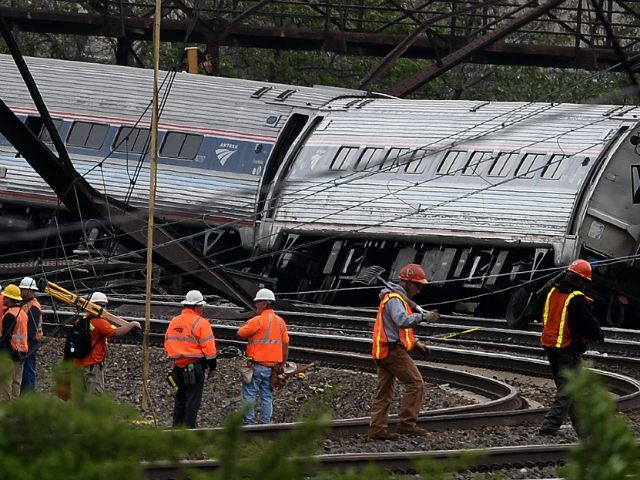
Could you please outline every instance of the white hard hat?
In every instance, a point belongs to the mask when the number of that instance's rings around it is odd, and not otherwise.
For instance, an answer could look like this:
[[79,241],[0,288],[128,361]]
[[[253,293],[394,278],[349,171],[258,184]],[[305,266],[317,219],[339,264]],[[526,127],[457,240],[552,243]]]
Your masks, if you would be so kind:
[[265,288],[261,288],[256,294],[254,301],[268,301],[275,302],[275,297],[274,293],[270,290]]
[[108,300],[107,296],[103,293],[98,291],[95,291],[91,296],[89,300],[90,302],[98,304],[104,304],[104,305],[108,304]]
[[181,303],[185,305],[192,305],[194,306],[205,305],[206,303],[203,296],[201,292],[197,290],[191,290],[186,294],[185,299]]
[[19,285],[19,289],[24,289],[38,291],[38,289],[36,285],[36,281],[33,278],[29,277],[24,277],[21,281]]

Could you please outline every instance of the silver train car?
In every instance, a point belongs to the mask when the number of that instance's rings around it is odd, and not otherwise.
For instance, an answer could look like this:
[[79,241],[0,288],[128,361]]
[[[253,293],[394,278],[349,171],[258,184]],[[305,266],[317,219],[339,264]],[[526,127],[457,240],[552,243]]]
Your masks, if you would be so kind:
[[[264,177],[267,160],[286,125],[289,132],[301,130],[316,108],[335,98],[342,91],[328,87],[309,88],[187,74],[163,72],[160,79],[162,100],[159,128],[159,159],[156,200],[156,211],[159,217],[184,235],[206,232],[196,238],[203,255],[217,248],[241,250],[243,258],[252,245],[257,192]],[[148,145],[150,134],[152,71],[134,68],[26,57],[27,63],[75,167],[98,191],[142,209],[148,206],[149,165]],[[5,231],[31,230],[46,225],[58,203],[56,195],[16,152],[6,139],[0,135],[0,201],[2,205],[0,224]],[[0,98],[47,144],[51,141],[12,58],[0,54]],[[99,238],[99,231],[86,235]]]
[[[640,109],[630,106],[454,101],[403,100],[360,92],[319,87],[298,87],[178,73],[173,79],[163,73],[165,91],[172,82],[161,112],[157,215],[194,239],[197,248],[224,264],[278,280],[278,293],[298,300],[340,304],[375,304],[374,290],[353,290],[353,281],[366,266],[383,265],[392,279],[407,261],[423,264],[431,283],[418,301],[451,309],[456,302],[465,302],[480,315],[504,315],[521,324],[536,290],[548,277],[578,256],[594,263],[593,297],[600,318],[613,325],[637,325],[640,302],[638,262],[640,234],[640,163],[637,149]],[[145,154],[149,131],[151,72],[134,68],[29,58],[28,63],[76,167],[100,191],[145,209],[147,201],[148,165]],[[0,195],[3,229],[26,229],[46,222],[58,205],[55,195],[0,135]],[[0,96],[43,141],[49,140],[10,57],[0,56]]]
[[640,108],[596,105],[381,99],[337,99],[323,107],[291,148],[278,173],[278,186],[267,199],[258,236],[264,251],[286,248],[280,259],[281,268],[296,275],[280,274],[280,278],[302,278],[301,290],[326,289],[325,300],[331,302],[336,295],[353,296],[353,291],[341,292],[364,265],[383,264],[394,278],[404,263],[415,262],[423,265],[432,285],[419,300],[430,303],[446,302],[441,309],[466,299],[475,304],[477,315],[506,315],[515,326],[522,323],[543,277],[581,256],[595,265],[593,295],[601,318],[616,325],[635,322],[640,299],[638,263],[640,232],[640,158],[637,150]]

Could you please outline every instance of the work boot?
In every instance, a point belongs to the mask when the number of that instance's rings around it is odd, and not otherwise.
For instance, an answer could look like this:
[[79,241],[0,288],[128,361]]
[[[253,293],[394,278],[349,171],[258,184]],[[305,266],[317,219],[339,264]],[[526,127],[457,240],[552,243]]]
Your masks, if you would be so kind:
[[558,430],[553,428],[549,428],[543,427],[542,429],[541,427],[538,433],[540,436],[554,436],[557,434]]
[[415,436],[425,436],[429,433],[428,432],[427,430],[416,426],[410,427],[412,426],[399,426],[397,430],[399,434]]
[[368,437],[371,440],[397,440],[400,436],[396,433],[392,433],[385,431],[381,431],[379,432],[369,432]]

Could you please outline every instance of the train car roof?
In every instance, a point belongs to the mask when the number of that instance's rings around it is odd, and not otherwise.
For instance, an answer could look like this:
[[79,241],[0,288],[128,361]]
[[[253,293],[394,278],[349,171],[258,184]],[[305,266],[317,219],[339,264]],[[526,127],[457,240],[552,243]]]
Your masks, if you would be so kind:
[[[248,80],[197,75],[180,72],[171,80],[170,72],[163,71],[160,75],[162,97],[170,84],[170,91],[163,104],[160,124],[161,128],[183,127],[191,132],[200,129],[231,128],[274,137],[286,121],[287,113],[294,109],[317,108],[341,95],[367,96],[366,92],[318,86],[302,87]],[[113,124],[132,124],[141,119],[144,127],[150,122],[153,70],[122,66],[26,57],[27,64],[49,109],[53,116],[101,121]],[[33,102],[11,57],[7,55],[0,55],[0,82],[3,86],[2,99],[17,113],[35,114]]]

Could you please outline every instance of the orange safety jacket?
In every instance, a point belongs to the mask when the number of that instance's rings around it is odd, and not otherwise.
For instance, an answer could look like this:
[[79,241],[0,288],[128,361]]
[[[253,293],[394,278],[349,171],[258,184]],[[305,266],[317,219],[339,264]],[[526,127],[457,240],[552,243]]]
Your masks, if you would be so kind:
[[38,341],[42,340],[43,336],[42,319],[42,308],[40,302],[36,298],[32,298],[27,302],[22,305],[23,310],[27,315],[32,307],[36,307],[39,313],[36,326],[36,331],[35,340]]
[[213,331],[209,321],[202,317],[194,310],[190,308],[184,308],[180,314],[172,319],[166,332],[164,346],[169,358],[171,358],[176,366],[182,368],[192,363],[197,363],[201,358],[210,359],[215,358],[217,351]]
[[[385,331],[383,319],[383,314],[386,303],[393,298],[397,298],[401,300],[408,315],[413,313],[411,307],[402,295],[394,292],[391,292],[384,295],[380,303],[373,331],[372,355],[374,360],[379,360],[384,359],[388,356],[389,350],[387,335]],[[416,341],[413,327],[407,328],[399,328],[398,333],[400,341],[406,350],[410,351],[414,348]]]
[[[283,318],[276,314],[273,309],[269,308],[251,319],[242,327],[238,331],[239,337],[248,338],[247,354],[254,362],[268,366],[284,361],[283,350],[283,345],[289,343],[288,333]],[[259,325],[257,329],[253,333],[248,336],[243,331],[244,327],[251,328],[255,324]]]
[[584,296],[584,293],[576,290],[569,293],[562,293],[554,286],[549,292],[546,298],[543,313],[543,327],[541,339],[541,345],[545,347],[556,348],[566,348],[572,343],[572,337],[567,318],[569,304],[572,299],[577,296]]
[[[9,313],[15,316],[16,320],[13,330],[11,333],[11,347],[16,353],[25,354],[28,352],[28,321],[26,313],[21,308],[18,304],[5,309],[3,316],[9,314]],[[5,336],[5,332],[1,332],[1,336]]]

